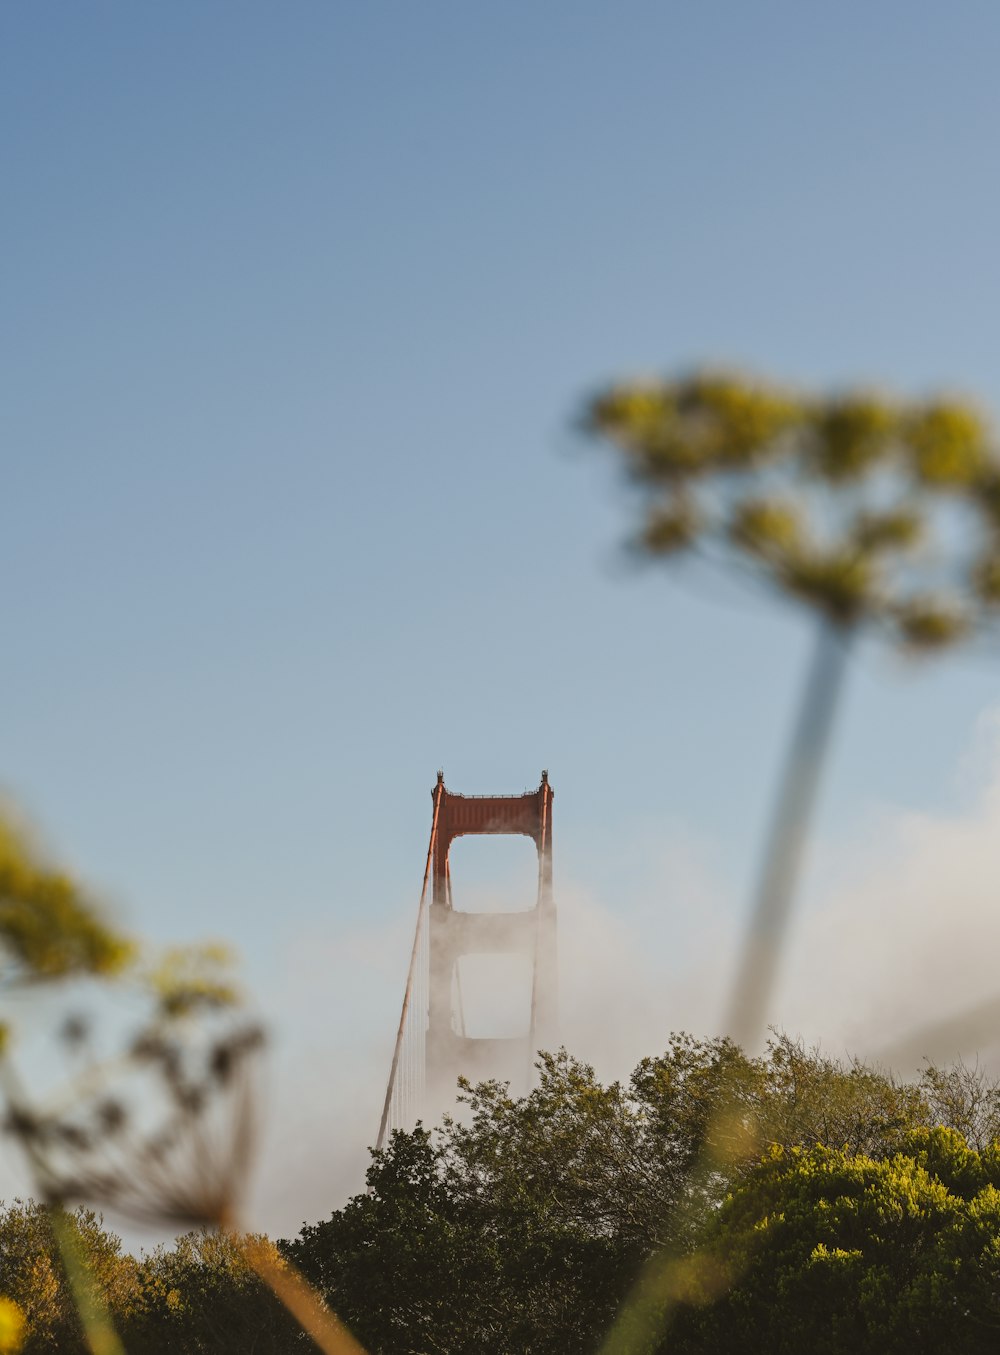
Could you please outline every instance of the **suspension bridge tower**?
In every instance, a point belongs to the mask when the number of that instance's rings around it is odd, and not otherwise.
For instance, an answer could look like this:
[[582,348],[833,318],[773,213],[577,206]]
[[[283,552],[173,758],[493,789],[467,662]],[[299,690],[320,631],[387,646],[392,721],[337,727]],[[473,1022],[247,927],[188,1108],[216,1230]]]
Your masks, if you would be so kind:
[[[555,1040],[557,1011],[556,916],[552,887],[552,789],[544,770],[537,790],[518,795],[462,795],[449,790],[440,771],[433,794],[432,825],[411,958],[377,1142],[379,1148],[392,1128],[409,1127],[422,1115],[436,1113],[451,1101],[459,1074],[477,1080],[490,1077],[524,1084],[538,1048],[550,1048]],[[460,835],[525,835],[534,842],[538,858],[537,891],[533,905],[513,911],[469,912],[453,906],[449,849]],[[532,974],[527,1035],[501,1038],[470,1036],[464,1028],[460,967],[464,955],[516,954],[527,958]]]

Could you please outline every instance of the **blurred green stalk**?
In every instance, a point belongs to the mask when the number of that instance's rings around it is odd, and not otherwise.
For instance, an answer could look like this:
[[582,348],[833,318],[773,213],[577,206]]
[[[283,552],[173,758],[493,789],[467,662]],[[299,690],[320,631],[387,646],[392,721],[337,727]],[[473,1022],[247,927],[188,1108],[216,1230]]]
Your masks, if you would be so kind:
[[725,1030],[744,1049],[753,1046],[763,1033],[768,1005],[774,988],[800,873],[816,798],[845,671],[850,632],[824,619],[820,626],[796,724],[780,782],[757,888],[730,998]]

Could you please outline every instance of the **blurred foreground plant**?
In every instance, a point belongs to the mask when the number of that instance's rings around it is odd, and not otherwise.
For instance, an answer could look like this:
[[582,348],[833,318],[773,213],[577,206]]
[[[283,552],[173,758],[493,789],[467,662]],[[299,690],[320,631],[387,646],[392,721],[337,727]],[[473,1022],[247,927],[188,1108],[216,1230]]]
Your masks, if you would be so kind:
[[[49,865],[10,813],[0,817],[0,998],[4,1003],[0,1033],[0,1094],[5,1102],[3,1128],[21,1147],[31,1175],[33,1191],[44,1207],[89,1343],[95,1353],[122,1349],[90,1278],[76,1218],[63,1208],[74,1199],[106,1203],[140,1222],[222,1225],[232,1219],[249,1160],[253,1127],[251,1057],[262,1041],[259,1027],[236,1013],[237,993],[225,972],[226,957],[216,949],[173,951],[151,965],[143,965],[140,948],[112,925],[98,905],[70,875]],[[16,996],[47,994],[57,1003],[69,981],[115,981],[127,1001],[138,1007],[138,1023],[127,1026],[120,1049],[102,1057],[95,1051],[90,1020],[78,1013],[63,1020],[62,1041],[74,1070],[43,1096],[31,1092],[17,1065],[19,1031],[9,1020]],[[0,1308],[0,1336],[11,1349],[18,1338],[17,1307]]]
[[24,830],[16,826],[10,817],[0,815],[0,991],[9,993],[14,987],[82,975],[111,976],[121,972],[135,957],[135,945],[108,925],[86,893],[66,874],[43,863]]
[[[850,643],[860,632],[876,632],[895,649],[910,655],[942,651],[974,638],[993,621],[1000,598],[1000,457],[989,425],[971,404],[957,399],[898,402],[864,391],[818,397],[733,375],[702,373],[680,379],[624,383],[596,395],[585,410],[584,428],[617,448],[627,477],[643,494],[643,515],[633,546],[643,557],[676,561],[687,557],[731,571],[811,610],[818,622],[818,641],[781,782],[730,1001],[726,1030],[737,1042],[752,1049],[762,1035]],[[641,1349],[651,1330],[668,1323],[675,1303],[670,1259],[662,1256],[646,1270],[607,1338],[606,1353]],[[728,1158],[723,1135],[715,1132],[690,1170],[694,1185],[717,1174]],[[724,1099],[716,1113],[723,1124],[737,1110]]]
[[[111,1053],[99,1053],[91,1020],[77,1012],[62,1020],[61,1039],[74,1071],[43,1095],[30,1092],[17,1067],[18,1031],[9,1021],[0,1027],[0,1095],[4,1103],[3,1128],[22,1148],[40,1206],[23,1206],[7,1213],[51,1238],[88,1346],[94,1355],[124,1355],[109,1310],[109,1288],[95,1274],[94,1215],[66,1208],[74,1201],[105,1205],[140,1224],[220,1231],[219,1243],[198,1242],[198,1255],[222,1258],[237,1290],[246,1286],[239,1275],[256,1274],[326,1355],[358,1355],[362,1349],[308,1285],[268,1241],[239,1231],[239,1206],[254,1148],[256,1057],[264,1039],[260,1026],[243,1012],[227,949],[216,945],[170,949],[152,958],[110,924],[99,905],[68,875],[51,867],[9,815],[0,814],[0,1000],[44,992],[60,998],[70,980],[109,984],[134,1014]],[[0,1298],[0,1354],[17,1349],[26,1329],[23,1305]],[[54,1301],[60,1294],[59,1274],[51,1273],[48,1284]]]
[[10,1299],[0,1297],[0,1355],[12,1355],[19,1350],[23,1342],[25,1330],[25,1320],[22,1310]]
[[16,1031],[6,1022],[0,1084],[7,1106],[5,1128],[22,1146],[42,1200],[53,1206],[73,1200],[99,1200],[140,1221],[213,1226],[229,1221],[248,1161],[252,1120],[250,1059],[263,1040],[259,1027],[238,1011],[239,994],[230,977],[230,956],[218,946],[171,950],[147,963],[139,947],[110,924],[99,905],[70,876],[49,866],[11,819],[0,820],[0,992],[9,1011],[16,992],[61,994],[68,980],[111,980],[136,1017],[121,1033],[121,1048],[103,1056],[97,1052],[91,1020],[78,1012],[63,1019],[60,1037],[73,1066],[72,1074],[43,1096],[31,1095],[16,1066]]
[[858,633],[871,630],[905,654],[939,652],[975,637],[994,618],[1000,598],[1000,459],[989,425],[970,403],[954,399],[899,402],[865,391],[818,397],[733,375],[704,373],[672,380],[635,382],[612,387],[591,399],[584,417],[585,429],[616,447],[628,478],[643,492],[643,520],[632,545],[643,557],[676,561],[687,557],[734,572],[810,609],[819,622],[818,642],[779,794],[727,1027],[734,1039],[751,1045],[760,1038],[849,645]]

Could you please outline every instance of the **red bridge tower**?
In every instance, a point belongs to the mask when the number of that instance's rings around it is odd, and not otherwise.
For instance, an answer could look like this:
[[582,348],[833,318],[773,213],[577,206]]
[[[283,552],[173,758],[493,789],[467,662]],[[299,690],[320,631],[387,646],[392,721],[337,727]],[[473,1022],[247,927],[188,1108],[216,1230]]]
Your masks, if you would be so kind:
[[[440,771],[433,794],[433,817],[415,938],[378,1140],[381,1147],[388,1128],[409,1123],[423,1113],[442,1109],[452,1097],[459,1074],[477,1080],[491,1076],[520,1083],[539,1048],[551,1047],[555,1037],[557,1005],[556,916],[552,890],[552,789],[544,770],[537,790],[519,795],[471,796],[448,791]],[[525,835],[535,843],[538,860],[537,893],[533,907],[509,912],[466,912],[453,907],[449,858],[452,843],[458,836],[486,834]],[[464,955],[516,953],[528,957],[532,971],[530,1022],[527,1036],[499,1039],[467,1036],[454,1000],[458,962]],[[432,902],[426,904],[429,882]]]

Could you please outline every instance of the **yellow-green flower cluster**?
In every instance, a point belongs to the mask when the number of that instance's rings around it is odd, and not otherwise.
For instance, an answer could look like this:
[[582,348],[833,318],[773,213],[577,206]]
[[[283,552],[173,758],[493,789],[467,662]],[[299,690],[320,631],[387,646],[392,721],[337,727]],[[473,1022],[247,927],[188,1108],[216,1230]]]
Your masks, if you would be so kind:
[[19,978],[53,979],[75,974],[109,975],[118,972],[133,958],[134,950],[131,943],[109,926],[80,886],[67,875],[42,863],[21,832],[0,816],[0,953],[9,970]]
[[844,631],[869,622],[881,623],[903,648],[924,650],[949,645],[989,620],[1000,602],[1000,457],[987,421],[971,404],[954,398],[900,402],[862,391],[823,398],[738,376],[699,373],[680,379],[626,383],[597,394],[585,411],[585,427],[620,449],[628,476],[646,492],[646,509],[636,543],[642,554],[668,558],[697,551],[741,561],[786,595],[803,601]]

